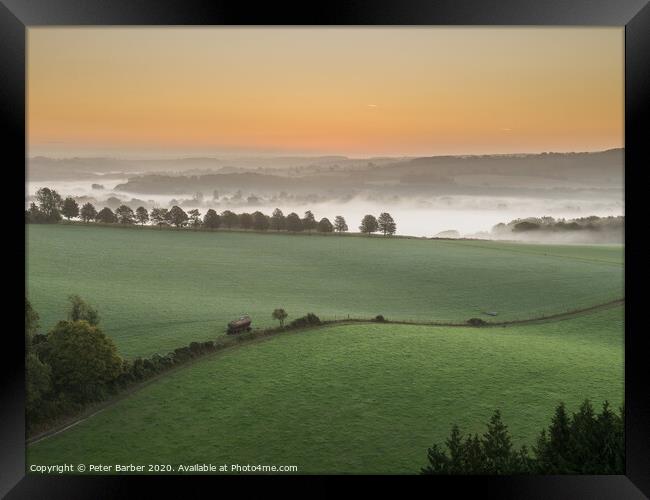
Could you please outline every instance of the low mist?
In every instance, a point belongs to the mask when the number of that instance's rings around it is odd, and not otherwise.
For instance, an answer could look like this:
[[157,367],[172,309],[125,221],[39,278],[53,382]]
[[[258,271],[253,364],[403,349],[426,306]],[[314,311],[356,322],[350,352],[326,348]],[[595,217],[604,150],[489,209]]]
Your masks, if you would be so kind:
[[140,206],[147,208],[179,206],[187,211],[197,207],[203,215],[209,207],[219,212],[231,210],[237,213],[260,211],[269,215],[278,207],[286,215],[292,212],[302,215],[310,209],[316,218],[344,216],[351,231],[356,231],[364,215],[390,212],[397,225],[397,234],[421,237],[472,238],[558,243],[619,243],[623,241],[622,225],[595,229],[551,231],[493,231],[494,226],[528,218],[550,217],[569,220],[591,216],[614,217],[624,215],[622,149],[590,153],[453,157],[351,159],[339,156],[307,158],[234,158],[226,160],[203,158],[149,161],[80,158],[55,160],[41,157],[29,160],[26,206],[31,202],[36,191],[43,186],[55,189],[62,197],[72,196],[79,204],[91,202],[99,209],[106,206],[113,210],[123,203],[134,209]]

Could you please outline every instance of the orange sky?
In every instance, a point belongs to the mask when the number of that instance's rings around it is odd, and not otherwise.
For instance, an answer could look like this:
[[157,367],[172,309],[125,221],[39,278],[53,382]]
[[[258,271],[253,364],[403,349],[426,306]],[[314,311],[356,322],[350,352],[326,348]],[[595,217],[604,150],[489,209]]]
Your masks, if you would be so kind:
[[249,153],[345,154],[352,156],[462,154],[598,150],[623,146],[623,63],[624,47],[623,28],[28,28],[28,155],[47,154],[59,156],[107,154],[124,157],[143,155]]

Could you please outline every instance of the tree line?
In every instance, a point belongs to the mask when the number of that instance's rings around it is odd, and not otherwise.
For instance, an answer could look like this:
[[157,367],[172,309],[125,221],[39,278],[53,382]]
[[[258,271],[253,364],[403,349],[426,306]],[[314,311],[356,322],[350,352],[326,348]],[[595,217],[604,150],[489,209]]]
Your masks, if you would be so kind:
[[97,310],[77,295],[70,295],[66,319],[60,321],[47,333],[39,333],[39,316],[26,298],[25,307],[26,426],[29,436],[52,427],[61,419],[73,417],[89,405],[102,401],[121,392],[133,384],[140,382],[203,355],[242,341],[287,330],[316,326],[322,323],[319,317],[312,313],[297,318],[285,325],[288,314],[284,309],[275,309],[271,316],[280,322],[280,328],[258,329],[248,333],[242,333],[230,338],[218,337],[215,341],[191,342],[164,355],[156,353],[147,358],[138,357],[132,360],[121,357],[113,340],[105,334],[100,326],[100,317]]
[[611,410],[608,401],[604,402],[600,413],[596,413],[589,401],[585,400],[573,415],[569,415],[563,402],[558,405],[547,429],[542,429],[531,451],[525,446],[515,450],[507,427],[503,422],[500,411],[496,410],[488,423],[486,432],[481,436],[477,434],[462,436],[458,426],[454,425],[444,447],[435,443],[428,451],[428,465],[421,470],[421,474],[491,474],[537,474],[544,475],[567,474],[625,474],[624,407],[617,413]]
[[[80,207],[74,198],[68,197],[64,199],[54,190],[47,188],[40,188],[36,194],[36,202],[32,202],[25,214],[26,223],[56,223],[61,221],[64,217],[68,220],[79,217],[84,223],[95,222],[108,224],[145,225],[165,226],[216,229],[222,227],[230,229],[235,228],[262,231],[272,230],[279,231],[297,232],[346,233],[349,229],[344,217],[337,214],[333,223],[327,218],[321,218],[318,222],[312,211],[307,210],[302,217],[293,212],[286,215],[277,207],[270,216],[259,211],[238,214],[229,210],[225,210],[219,214],[213,209],[208,209],[204,215],[197,209],[186,211],[176,205],[170,208],[154,208],[149,211],[142,205],[135,210],[126,205],[121,205],[114,211],[105,206],[98,212],[93,204],[87,203]],[[380,232],[385,235],[392,235],[396,233],[396,224],[390,213],[384,212],[377,217],[370,214],[364,216],[358,230],[365,235]]]
[[533,231],[546,232],[595,231],[622,231],[624,228],[625,220],[625,216],[608,216],[604,217],[592,216],[569,219],[562,218],[558,219],[548,216],[542,217],[531,217],[523,219],[516,219],[506,223],[500,223],[492,227],[492,233],[497,234],[531,232]]

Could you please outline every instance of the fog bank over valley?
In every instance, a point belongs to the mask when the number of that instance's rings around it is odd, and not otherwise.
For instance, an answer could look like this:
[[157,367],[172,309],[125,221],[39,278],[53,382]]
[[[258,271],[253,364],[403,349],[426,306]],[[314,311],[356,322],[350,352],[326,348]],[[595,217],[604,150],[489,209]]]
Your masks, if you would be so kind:
[[[26,206],[31,202],[36,191],[43,186],[55,189],[62,197],[72,196],[79,204],[90,202],[99,208],[107,206],[113,210],[123,203],[134,209],[140,206],[147,208],[179,206],[185,210],[197,208],[204,214],[207,209],[270,213],[277,207],[285,213],[313,211],[317,219],[343,215],[354,232],[364,215],[390,212],[397,224],[397,234],[425,237],[466,237],[566,243],[623,242],[623,219],[611,219],[606,223],[594,220],[568,225],[570,219],[584,219],[590,216],[615,218],[624,214],[623,167],[624,149],[615,149],[596,153],[552,153],[520,155],[448,156],[417,158],[382,158],[352,159],[341,156],[297,157],[190,158],[151,160],[92,158],[57,159],[36,157],[28,159]],[[514,230],[515,223],[494,229],[497,224],[532,218],[531,225]]]

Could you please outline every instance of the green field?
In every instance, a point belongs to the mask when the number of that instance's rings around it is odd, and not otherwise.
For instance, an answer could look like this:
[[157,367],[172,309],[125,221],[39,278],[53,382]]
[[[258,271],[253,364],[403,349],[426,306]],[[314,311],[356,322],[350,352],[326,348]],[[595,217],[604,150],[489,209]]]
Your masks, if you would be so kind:
[[[623,309],[621,305],[567,319],[537,324],[484,328],[361,324],[326,327],[286,334],[225,351],[169,374],[74,427],[27,448],[28,464],[92,463],[181,464],[206,463],[298,465],[300,472],[415,473],[426,463],[426,447],[445,439],[454,421],[465,431],[484,432],[484,425],[495,408],[500,408],[517,444],[532,444],[540,429],[548,424],[555,405],[563,400],[572,411],[587,397],[598,406],[606,398],[617,408],[623,401]],[[443,257],[455,263],[455,251],[468,258],[474,250],[450,250],[450,246],[416,242],[410,247],[418,262],[430,262],[433,270]],[[326,282],[316,288],[324,306],[328,298],[353,312],[355,304],[370,308],[371,298],[355,294],[340,302],[324,291],[336,283],[324,276]],[[193,240],[222,249],[232,240],[255,241],[242,236],[190,235]],[[271,236],[253,252],[280,260],[276,246],[288,244]],[[446,314],[462,314],[462,287],[457,285],[446,304]],[[51,233],[93,234],[87,245],[107,244],[103,232],[56,228]],[[210,255],[226,255],[203,244],[197,252],[188,251],[192,262],[210,261]],[[566,266],[564,258],[533,258],[547,268],[580,269],[580,263]],[[376,256],[393,252],[392,242],[374,242],[363,249]],[[102,308],[119,305],[98,288],[88,288]],[[564,293],[558,275],[548,280],[536,273],[546,292],[554,281],[559,295]],[[315,252],[319,241],[327,247],[334,238],[301,238]],[[181,235],[135,235],[131,239],[168,240]],[[201,289],[198,268],[183,290]],[[575,290],[587,281],[572,275],[563,283]],[[467,288],[466,295],[477,300],[485,285]],[[410,311],[407,300],[395,298],[394,310]],[[532,300],[510,292],[509,297],[523,307]],[[357,249],[352,247],[342,251],[349,266]],[[181,264],[162,251],[157,260],[169,258],[174,271]],[[527,282],[509,279],[523,296]],[[510,262],[528,277],[535,270]],[[407,259],[394,263],[402,273],[407,271]],[[578,298],[603,299],[584,290]],[[180,283],[180,277],[168,269],[164,275]],[[111,231],[118,239],[135,231]],[[31,239],[43,238],[46,230],[37,229]],[[547,297],[547,306],[558,305],[557,298]],[[129,256],[138,243],[132,243],[123,255]],[[367,286],[377,278],[368,277],[360,286]],[[491,263],[506,266],[496,255]],[[481,270],[490,262],[484,253]],[[94,274],[108,272],[100,264]],[[468,270],[458,269],[470,283]],[[156,345],[152,341],[126,345]],[[400,281],[397,289],[404,291],[407,285]],[[313,262],[301,266],[307,273]],[[283,297],[292,290],[279,290]],[[311,305],[308,293],[303,303]],[[367,245],[356,241],[342,244]],[[118,337],[122,345],[129,337]],[[115,277],[124,279],[126,270]]]
[[193,341],[209,340],[223,333],[226,322],[244,312],[252,315],[255,327],[272,325],[271,312],[276,306],[285,308],[293,319],[312,311],[323,319],[373,317],[379,313],[391,319],[462,322],[486,311],[498,311],[498,320],[522,319],[594,305],[623,297],[623,246],[561,246],[412,239],[325,237],[314,235],[263,235],[224,231],[204,232],[107,228],[78,225],[28,225],[27,230],[28,294],[45,330],[65,316],[67,296],[75,292],[99,308],[105,331],[115,340],[122,355],[128,357],[166,352]]

